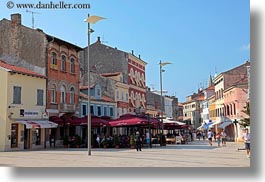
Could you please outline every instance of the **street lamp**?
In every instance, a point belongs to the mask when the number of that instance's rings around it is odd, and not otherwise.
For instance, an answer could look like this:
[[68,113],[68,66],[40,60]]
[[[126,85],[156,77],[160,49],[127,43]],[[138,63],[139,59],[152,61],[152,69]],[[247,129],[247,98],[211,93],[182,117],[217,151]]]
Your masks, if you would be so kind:
[[90,104],[90,79],[89,56],[90,37],[90,34],[94,32],[91,28],[90,30],[90,23],[91,23],[95,24],[96,22],[106,18],[95,16],[89,16],[89,13],[88,15],[88,19],[87,17],[84,21],[88,23],[88,39],[87,56],[87,76],[88,82],[87,80],[88,90],[88,108],[87,121],[88,129],[87,136],[88,154],[90,157],[91,153],[91,121]]
[[[164,66],[169,64],[173,64],[169,62],[162,62],[161,59],[159,63],[160,67],[160,100],[161,104],[160,102],[161,106],[161,117],[162,131],[162,135],[163,135],[164,126],[163,125],[163,119],[162,112],[163,114],[162,109],[163,104],[162,91],[163,93],[162,86],[162,72],[166,71],[161,68]],[[160,142],[162,146],[162,137],[161,136]]]

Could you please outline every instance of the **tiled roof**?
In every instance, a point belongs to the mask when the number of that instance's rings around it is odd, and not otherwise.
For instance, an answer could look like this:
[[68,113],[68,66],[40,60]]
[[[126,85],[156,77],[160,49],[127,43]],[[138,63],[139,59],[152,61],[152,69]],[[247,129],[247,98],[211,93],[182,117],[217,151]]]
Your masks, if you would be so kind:
[[198,96],[196,99],[195,97],[195,100],[202,101],[204,100],[204,95],[200,95],[202,96]]
[[10,70],[13,72],[17,73],[24,74],[31,76],[41,77],[42,78],[46,78],[46,76],[32,71],[21,67],[9,64],[8,64],[5,62],[1,60],[0,61],[0,67]]

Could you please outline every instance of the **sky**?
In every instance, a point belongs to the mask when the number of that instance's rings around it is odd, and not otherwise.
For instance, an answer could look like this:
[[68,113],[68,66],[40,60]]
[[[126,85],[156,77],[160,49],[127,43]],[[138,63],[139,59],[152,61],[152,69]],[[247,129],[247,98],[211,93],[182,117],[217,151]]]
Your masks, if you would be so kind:
[[[167,95],[171,95],[179,98],[179,102],[184,102],[187,96],[195,92],[201,87],[206,88],[209,77],[223,72],[245,63],[246,60],[250,60],[250,0],[164,0],[89,0],[85,1],[77,0],[64,0],[65,3],[79,4],[90,3],[90,9],[39,9],[15,8],[18,3],[34,3],[38,4],[38,1],[13,0],[14,8],[7,8],[8,0],[0,0],[0,19],[6,18],[10,20],[10,14],[17,13],[22,13],[22,24],[28,27],[32,27],[32,14],[25,10],[34,11],[34,27],[42,29],[46,33],[82,47],[88,46],[87,37],[87,25],[84,21],[88,14],[107,18],[90,26],[94,31],[91,35],[91,43],[95,42],[98,36],[101,36],[102,43],[119,49],[126,52],[131,52],[133,49],[136,56],[141,55],[141,59],[147,62],[146,69],[146,85],[155,90],[160,90],[160,76],[159,61],[173,63],[162,68],[166,71],[162,75],[163,90],[167,90]],[[45,0],[41,3],[59,3],[61,0]]]

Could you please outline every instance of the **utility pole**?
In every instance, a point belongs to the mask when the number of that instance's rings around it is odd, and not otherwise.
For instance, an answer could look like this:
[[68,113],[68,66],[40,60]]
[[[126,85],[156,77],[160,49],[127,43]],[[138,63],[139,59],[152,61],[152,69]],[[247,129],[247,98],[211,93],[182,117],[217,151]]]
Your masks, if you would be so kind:
[[40,14],[40,13],[27,10],[26,11],[27,13],[31,13],[32,15],[32,29],[34,29],[34,14]]

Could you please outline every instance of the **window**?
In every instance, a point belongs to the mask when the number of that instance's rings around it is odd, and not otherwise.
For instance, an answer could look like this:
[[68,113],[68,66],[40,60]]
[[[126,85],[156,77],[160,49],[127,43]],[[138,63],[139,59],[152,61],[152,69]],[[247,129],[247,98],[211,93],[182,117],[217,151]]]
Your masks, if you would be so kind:
[[60,101],[61,103],[65,103],[66,99],[66,91],[65,86],[61,86],[60,90],[61,94],[60,97]]
[[110,116],[113,117],[114,115],[114,111],[112,107],[110,109]]
[[122,97],[121,100],[124,101],[124,93],[122,91],[121,96]]
[[116,91],[116,98],[118,101],[119,97],[119,91]]
[[97,116],[101,116],[102,112],[101,114],[101,106],[97,106]]
[[56,86],[54,85],[52,85],[51,90],[51,103],[56,103]]
[[43,106],[43,97],[44,91],[40,89],[37,89],[37,105],[39,106]]
[[71,58],[70,61],[70,71],[71,73],[75,73],[75,62],[74,58]]
[[66,56],[64,55],[62,55],[61,60],[61,69],[62,71],[66,71]]
[[107,111],[107,107],[104,106],[104,116],[107,116],[108,115]]
[[126,93],[126,101],[128,101],[128,93]]
[[70,104],[74,104],[75,102],[75,92],[73,87],[71,87],[70,92]]
[[21,87],[15,86],[13,88],[13,104],[21,104]]
[[100,97],[100,89],[98,88],[96,92],[98,97],[99,95]]
[[56,65],[57,65],[57,58],[55,57],[57,57],[56,53],[52,52],[51,55],[51,64]]
[[86,116],[87,114],[87,105],[83,104],[82,107],[82,111],[81,111],[83,116]]
[[90,114],[94,115],[94,106],[92,104],[90,107]]

